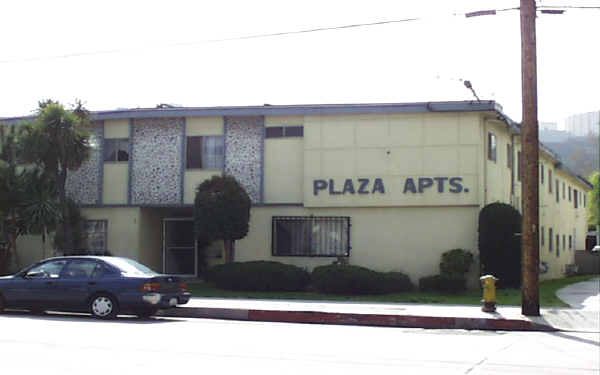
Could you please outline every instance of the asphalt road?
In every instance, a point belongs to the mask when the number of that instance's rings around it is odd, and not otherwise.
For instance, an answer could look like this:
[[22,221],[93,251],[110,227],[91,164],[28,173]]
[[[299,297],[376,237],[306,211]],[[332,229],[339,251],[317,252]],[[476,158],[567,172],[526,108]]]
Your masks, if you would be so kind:
[[495,332],[452,330],[434,330],[369,327],[226,321],[199,319],[156,318],[148,320],[122,317],[114,321],[98,321],[86,316],[54,315],[35,316],[22,313],[0,314],[0,367],[3,374],[145,374],[186,373],[247,374],[388,374],[598,374],[600,370],[600,333],[579,333]]

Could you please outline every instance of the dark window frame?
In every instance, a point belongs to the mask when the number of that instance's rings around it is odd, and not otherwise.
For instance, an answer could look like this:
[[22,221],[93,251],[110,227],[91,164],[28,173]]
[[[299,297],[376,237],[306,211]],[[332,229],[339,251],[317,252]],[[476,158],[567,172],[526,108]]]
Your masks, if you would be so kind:
[[270,126],[265,128],[265,138],[295,138],[293,137],[301,138],[305,135],[303,131],[304,125],[294,125],[292,126]]
[[555,180],[556,194],[556,201],[557,203],[560,202],[560,183],[558,179]]
[[[186,136],[185,167],[186,170],[224,170],[225,161],[224,144],[225,140],[223,135],[203,135],[199,136]],[[217,138],[221,144],[220,146],[223,150],[222,156],[216,154],[212,156],[214,159],[214,165],[207,166],[208,163],[205,159],[205,152],[207,148],[207,143]]]
[[579,205],[578,198],[578,191],[577,189],[573,189],[574,201],[574,208],[577,209]]
[[552,228],[548,228],[549,234],[548,241],[549,239],[549,252],[553,252],[553,230]]
[[545,241],[544,228],[545,227],[541,226],[540,234],[541,240],[540,238],[541,242],[541,246],[544,246]]
[[543,185],[544,183],[544,164],[540,164],[541,169],[540,176],[541,179],[540,184]]
[[553,190],[552,185],[553,185],[552,180],[552,170],[550,169],[548,169],[548,178],[549,194],[552,194]]
[[[271,252],[273,256],[304,257],[350,257],[351,245],[350,229],[352,225],[350,217],[346,216],[272,216],[271,241]],[[345,249],[341,248],[339,253],[331,252],[326,252],[312,247],[313,239],[313,229],[309,230],[305,227],[299,229],[309,236],[301,240],[302,244],[310,246],[309,253],[298,253],[298,249],[292,249],[288,250],[278,249],[278,245],[279,241],[277,228],[279,222],[299,223],[303,226],[307,224],[312,225],[316,222],[333,223],[340,225],[341,232],[335,234],[340,236],[339,242],[343,246],[345,241]],[[325,240],[326,244],[331,244],[333,239]]]
[[[129,151],[129,138],[105,138],[103,148],[104,148],[103,155],[103,163],[128,163],[130,158]],[[114,150],[112,155],[108,155],[106,154],[110,149]],[[114,142],[116,144],[112,147],[109,145]]]
[[513,157],[512,152],[512,147],[510,143],[507,143],[507,167],[512,170],[512,161]]

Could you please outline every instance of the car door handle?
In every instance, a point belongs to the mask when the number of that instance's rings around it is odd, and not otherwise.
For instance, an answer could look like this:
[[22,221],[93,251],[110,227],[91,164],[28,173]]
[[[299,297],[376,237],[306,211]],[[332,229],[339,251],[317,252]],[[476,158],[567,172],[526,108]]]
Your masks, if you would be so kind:
[[88,285],[96,285],[96,282],[95,282],[91,281],[93,282],[88,282]]

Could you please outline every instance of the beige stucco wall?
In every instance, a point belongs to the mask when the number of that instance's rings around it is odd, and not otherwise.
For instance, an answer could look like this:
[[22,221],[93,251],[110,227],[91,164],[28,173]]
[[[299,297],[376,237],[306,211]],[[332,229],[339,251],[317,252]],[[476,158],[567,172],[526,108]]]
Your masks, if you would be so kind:
[[129,167],[127,162],[112,162],[110,163],[104,163],[103,168],[103,181],[102,200],[103,204],[126,204],[127,202],[129,171]]
[[[511,203],[511,176],[512,170],[508,165],[509,155],[507,149],[507,145],[512,145],[511,137],[505,123],[494,120],[486,120],[484,123],[483,136],[483,142],[485,151],[482,155],[482,159],[485,164],[485,175],[486,179],[484,197],[484,204],[488,204],[496,202]],[[496,162],[488,158],[488,133],[496,135]],[[513,160],[516,167],[516,155]]]
[[222,117],[186,117],[186,136],[201,136],[218,135],[222,135],[224,126],[223,119]]
[[477,227],[478,207],[468,207],[341,208],[265,207],[254,207],[251,212],[250,231],[247,237],[236,242],[236,261],[271,260],[292,264],[311,269],[319,265],[330,264],[336,257],[284,257],[271,255],[272,216],[351,216],[350,242],[352,247],[349,259],[350,264],[360,265],[379,271],[400,271],[409,275],[414,283],[418,282],[418,278],[439,273],[438,267],[441,254],[449,249],[462,248],[477,253]]
[[104,138],[130,138],[129,129],[129,119],[120,119],[118,120],[108,120],[104,121]]
[[267,203],[300,203],[303,199],[303,188],[304,182],[303,178],[304,164],[303,152],[304,146],[303,138],[297,137],[289,138],[271,138],[265,139],[264,186],[264,201]]
[[[439,114],[326,116],[306,116],[304,126],[304,205],[311,207],[401,206],[479,205],[481,145],[480,114],[443,113]],[[451,193],[448,179],[434,182],[432,186],[415,193],[407,190],[408,178],[417,185],[419,178],[456,178],[462,179],[463,191]],[[335,194],[343,190],[344,186],[351,183],[354,190],[358,190],[360,179],[370,179],[364,190],[368,194],[351,193],[351,188],[345,193]],[[315,192],[316,180],[328,181],[328,188]],[[377,178],[381,179],[385,189],[376,189],[374,185]],[[439,183],[443,183],[443,192],[438,191]]]
[[160,212],[158,210],[149,208],[142,208],[140,212],[140,221],[139,240],[138,240],[140,249],[139,254],[139,261],[157,272],[162,272],[163,268],[163,255],[162,232],[162,224]]

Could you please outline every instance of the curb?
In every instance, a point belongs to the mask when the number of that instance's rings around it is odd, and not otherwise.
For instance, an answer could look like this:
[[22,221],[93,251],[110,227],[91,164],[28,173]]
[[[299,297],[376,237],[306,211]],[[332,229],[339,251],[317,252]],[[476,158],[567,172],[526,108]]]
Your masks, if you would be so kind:
[[255,310],[243,309],[178,307],[158,312],[158,316],[169,317],[202,318],[248,321],[299,323],[374,326],[435,329],[452,329],[510,331],[537,331],[550,332],[559,330],[551,326],[525,320],[511,319],[469,318],[400,315],[337,313],[310,311]]

